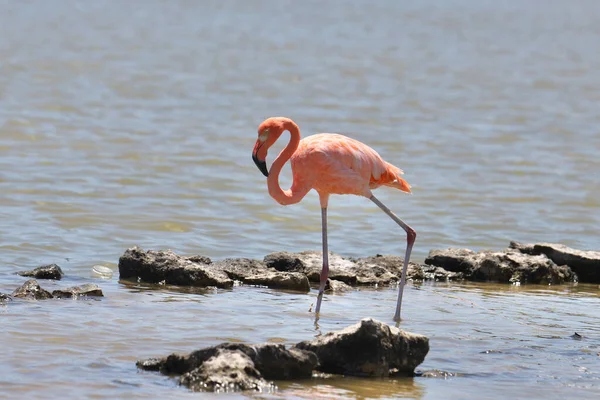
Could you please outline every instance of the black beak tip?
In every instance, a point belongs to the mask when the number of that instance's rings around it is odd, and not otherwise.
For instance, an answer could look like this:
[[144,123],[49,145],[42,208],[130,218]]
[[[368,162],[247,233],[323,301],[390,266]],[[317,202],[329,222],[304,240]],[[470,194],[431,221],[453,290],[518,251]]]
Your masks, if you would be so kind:
[[254,162],[258,168],[263,174],[266,177],[268,177],[269,173],[267,167],[266,162],[260,160],[253,154],[252,158]]

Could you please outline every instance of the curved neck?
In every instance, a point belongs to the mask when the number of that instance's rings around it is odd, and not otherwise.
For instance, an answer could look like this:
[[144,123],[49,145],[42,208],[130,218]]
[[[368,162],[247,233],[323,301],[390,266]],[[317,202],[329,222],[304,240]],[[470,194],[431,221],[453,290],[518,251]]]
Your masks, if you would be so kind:
[[299,145],[301,136],[298,126],[292,121],[287,121],[284,125],[284,129],[290,131],[290,140],[287,146],[285,147],[274,161],[271,167],[267,181],[269,194],[278,202],[283,205],[298,203],[306,194],[309,191],[302,188],[296,188],[296,182],[293,183],[291,190],[282,190],[279,184],[279,175],[284,165],[291,157],[297,149]]

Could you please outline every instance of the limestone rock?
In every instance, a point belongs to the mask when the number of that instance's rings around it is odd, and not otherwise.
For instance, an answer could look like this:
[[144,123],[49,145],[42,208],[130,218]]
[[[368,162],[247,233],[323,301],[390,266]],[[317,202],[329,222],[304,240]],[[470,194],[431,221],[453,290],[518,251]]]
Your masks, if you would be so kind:
[[306,341],[296,344],[297,348],[314,352],[319,360],[318,370],[322,372],[336,374],[373,377],[386,377],[392,374],[412,375],[416,367],[423,362],[429,350],[429,339],[425,336],[409,333],[372,319],[363,319],[358,323],[340,331],[326,334],[311,341]]
[[49,265],[41,266],[29,271],[24,271],[18,272],[19,275],[27,277],[30,277],[38,279],[50,279],[59,280],[65,275],[59,266],[55,264],[51,264]]

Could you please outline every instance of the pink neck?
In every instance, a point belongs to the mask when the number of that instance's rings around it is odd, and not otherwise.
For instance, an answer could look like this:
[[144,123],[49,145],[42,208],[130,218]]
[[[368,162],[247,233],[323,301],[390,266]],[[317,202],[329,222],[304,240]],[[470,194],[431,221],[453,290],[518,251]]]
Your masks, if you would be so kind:
[[285,205],[297,203],[305,196],[308,191],[302,188],[297,189],[295,184],[293,182],[291,190],[282,190],[279,184],[279,175],[284,165],[291,157],[297,149],[299,145],[301,136],[298,126],[291,120],[285,123],[284,128],[290,132],[290,141],[274,161],[271,167],[267,181],[269,194],[280,204]]

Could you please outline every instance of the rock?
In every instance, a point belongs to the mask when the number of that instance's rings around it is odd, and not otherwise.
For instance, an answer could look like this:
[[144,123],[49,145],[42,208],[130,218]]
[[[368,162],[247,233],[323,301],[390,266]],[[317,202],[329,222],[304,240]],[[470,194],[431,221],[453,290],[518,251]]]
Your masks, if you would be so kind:
[[325,291],[338,292],[343,292],[348,291],[352,289],[352,287],[341,281],[336,280],[328,279],[325,286]]
[[297,348],[314,352],[317,356],[319,361],[318,371],[335,374],[374,377],[386,377],[392,374],[413,375],[416,367],[422,363],[429,350],[429,341],[427,337],[406,332],[372,319],[363,319],[359,323],[337,332],[332,332],[311,341],[306,341],[296,344]]
[[5,294],[1,293],[0,294],[0,304],[2,304],[6,302],[11,301],[12,299],[11,297]]
[[32,277],[38,279],[50,279],[59,280],[65,275],[59,266],[55,264],[51,264],[49,265],[41,266],[32,270],[28,271],[24,271],[18,272],[19,275],[27,277]]
[[256,351],[256,357],[252,358],[261,374],[267,379],[279,380],[300,379],[312,378],[312,372],[318,364],[317,356],[312,352],[292,347],[288,349],[282,344],[262,344],[254,347]]
[[187,286],[215,286],[219,288],[229,288],[233,286],[233,281],[223,271],[210,267],[209,258],[200,256],[194,256],[187,258],[178,255],[170,250],[164,251],[144,251],[137,246],[126,250],[119,260],[119,271],[121,279],[140,279],[146,282],[155,283],[164,282],[168,284]]
[[451,281],[463,280],[465,275],[461,272],[448,271],[440,267],[424,265],[421,270],[422,272],[422,278],[417,275],[413,275],[413,279],[418,280]]
[[196,391],[208,390],[218,392],[244,391],[249,390],[262,391],[263,388],[270,385],[261,375],[250,358],[245,353],[238,351],[234,351],[219,349],[216,355],[205,361],[202,365],[195,369],[180,376],[180,383]]
[[231,279],[240,281],[245,284],[265,286],[271,288],[285,289],[306,292],[310,290],[309,282],[307,278],[304,274],[297,272],[281,272],[273,268],[269,268],[261,261],[244,258],[226,259],[213,263],[213,267],[224,272]]
[[515,242],[510,242],[510,248],[515,249],[524,254],[537,255],[544,255],[558,265],[567,265],[572,271],[576,273],[579,281],[591,283],[600,283],[600,251],[586,251],[574,249],[561,244],[544,243],[530,244],[522,244]]
[[426,264],[442,268],[449,271],[461,273],[467,279],[481,281],[514,282],[543,283],[561,283],[572,280],[574,276],[571,270],[564,266],[558,266],[545,256],[531,255],[512,250],[501,252],[482,251],[477,253],[467,249],[450,249],[444,250],[432,250],[425,260]]
[[455,272],[461,272],[468,276],[476,268],[476,264],[474,264],[474,259],[477,255],[474,251],[467,249],[457,249],[451,248],[446,250],[431,250],[424,262],[428,265],[438,266],[448,271]]
[[313,370],[318,362],[315,353],[295,348],[287,349],[281,344],[268,344],[252,346],[238,343],[224,343],[219,345],[206,348],[193,352],[185,356],[174,354],[162,359],[150,359],[137,362],[137,366],[142,369],[154,371],[158,370],[167,375],[182,375],[179,382],[195,390],[259,390],[263,387],[270,385],[265,379],[292,379],[311,378]]
[[266,286],[270,288],[274,288],[292,290],[304,292],[310,292],[310,285],[308,279],[304,274],[296,272],[279,272],[277,271],[273,272],[269,271],[264,274],[248,276],[243,280],[244,284]]
[[[374,263],[370,262],[366,259],[361,259],[355,260],[342,257],[334,253],[329,253],[329,278],[334,280],[341,281],[349,285],[364,285],[387,284],[398,281],[400,277],[378,263]],[[291,271],[300,272],[306,275],[311,282],[319,282],[322,265],[322,253],[314,251],[306,251],[299,253],[278,252],[269,254],[265,257],[264,262],[268,267],[282,271]]]
[[12,294],[12,296],[17,298],[32,299],[40,300],[52,298],[53,297],[51,293],[41,288],[35,278],[27,281],[20,287],[15,290]]
[[[363,258],[349,259],[357,263],[362,272],[358,279],[359,284],[363,282],[379,281],[375,283],[387,284],[393,282],[399,282],[404,262],[402,257],[391,255],[386,255],[376,254],[378,255]],[[407,280],[422,280],[426,277],[423,273],[423,266],[415,263],[409,262],[407,270]],[[365,278],[372,274],[376,278]]]
[[86,296],[92,296],[103,297],[103,293],[101,289],[95,284],[84,284],[84,285],[57,290],[52,291],[52,296],[59,298],[68,298]]

